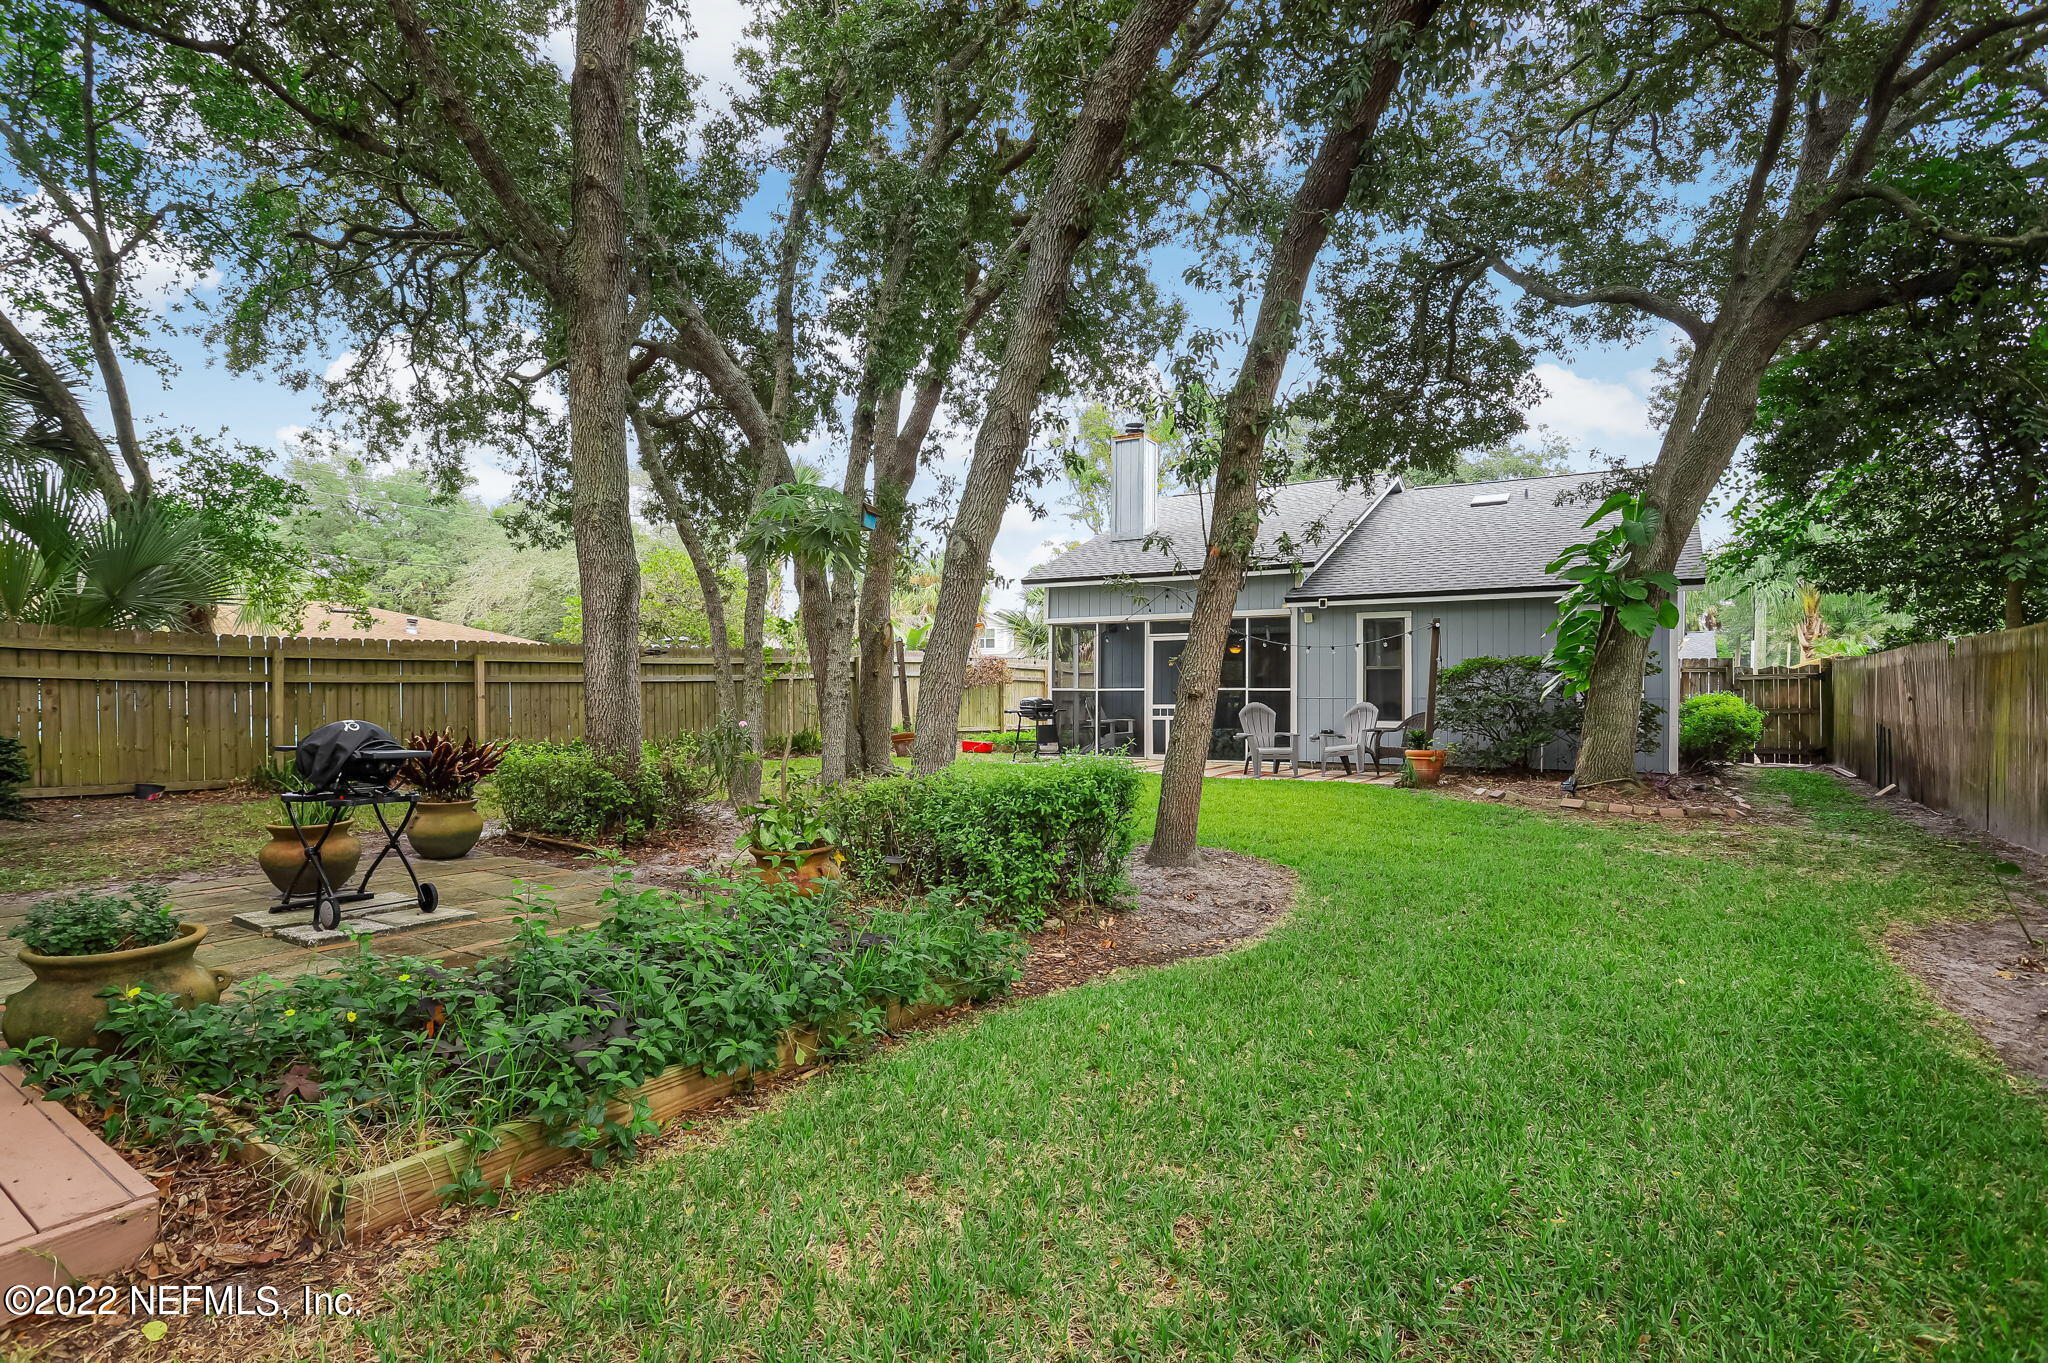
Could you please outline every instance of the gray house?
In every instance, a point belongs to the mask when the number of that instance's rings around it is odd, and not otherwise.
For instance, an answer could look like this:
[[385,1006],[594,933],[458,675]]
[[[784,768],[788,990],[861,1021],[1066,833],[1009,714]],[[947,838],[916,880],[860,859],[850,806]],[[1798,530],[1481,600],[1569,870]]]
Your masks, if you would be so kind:
[[[1544,571],[1565,547],[1584,539],[1594,474],[1409,488],[1397,480],[1349,490],[1335,481],[1298,482],[1276,489],[1237,608],[1211,742],[1213,758],[1241,757],[1237,714],[1246,703],[1263,702],[1278,712],[1280,729],[1303,734],[1302,760],[1316,761],[1320,740],[1358,700],[1371,701],[1389,723],[1425,708],[1431,621],[1440,621],[1441,666],[1477,656],[1545,655],[1557,600],[1571,584]],[[1026,575],[1027,584],[1045,587],[1053,636],[1053,685],[1063,741],[1072,746],[1121,746],[1146,757],[1164,756],[1173,719],[1179,660],[1208,536],[1206,495],[1158,496],[1158,445],[1133,423],[1113,443],[1111,529]],[[1666,710],[1664,742],[1638,759],[1643,770],[1675,771],[1679,672],[1667,630],[1654,635],[1646,695]],[[1682,587],[1703,582],[1697,530],[1677,566]]]

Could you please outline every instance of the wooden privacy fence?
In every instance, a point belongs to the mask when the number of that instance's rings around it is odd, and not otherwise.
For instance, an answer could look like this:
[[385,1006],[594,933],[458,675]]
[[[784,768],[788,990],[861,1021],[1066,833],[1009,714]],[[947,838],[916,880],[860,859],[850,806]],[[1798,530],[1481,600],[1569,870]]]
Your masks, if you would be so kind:
[[2018,629],[1920,644],[1867,656],[1833,660],[1829,674],[1833,716],[1833,760],[1880,786],[1895,784],[1906,798],[1942,809],[2009,841],[2048,853],[2048,623]]
[[[339,718],[365,719],[401,735],[436,728],[494,739],[567,740],[583,733],[581,649],[570,645],[222,636],[0,625],[0,732],[22,739],[33,773],[27,794],[38,796],[120,793],[143,781],[181,790],[230,785],[272,757],[271,747]],[[716,716],[710,655],[658,653],[642,657],[642,720],[651,739],[707,728]],[[808,674],[778,658],[769,695],[768,730],[778,736],[818,725],[815,693]],[[964,729],[998,728],[1002,710],[1024,695],[1044,694],[1043,669],[1014,672],[1008,686],[971,688],[960,715]]]
[[1762,710],[1766,722],[1757,754],[1763,759],[1777,761],[1805,761],[1825,754],[1829,746],[1827,703],[1827,664],[1757,669],[1740,668],[1734,659],[1682,659],[1680,695],[1681,702],[1699,693],[1731,691]]

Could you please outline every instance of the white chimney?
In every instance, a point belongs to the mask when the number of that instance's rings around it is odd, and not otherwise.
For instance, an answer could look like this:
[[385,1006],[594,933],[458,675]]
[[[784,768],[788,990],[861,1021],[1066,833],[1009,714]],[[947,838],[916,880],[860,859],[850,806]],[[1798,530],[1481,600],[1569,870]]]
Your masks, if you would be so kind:
[[1159,445],[1145,430],[1143,421],[1135,418],[1121,421],[1119,432],[1112,440],[1110,529],[1113,539],[1140,540],[1156,528],[1159,462]]

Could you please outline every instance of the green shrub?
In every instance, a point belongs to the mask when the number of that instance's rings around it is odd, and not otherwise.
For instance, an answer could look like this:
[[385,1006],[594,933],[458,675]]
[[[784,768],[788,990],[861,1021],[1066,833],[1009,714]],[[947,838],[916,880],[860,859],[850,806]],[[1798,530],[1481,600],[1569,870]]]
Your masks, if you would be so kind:
[[957,883],[982,893],[997,910],[1027,924],[1041,920],[1047,908],[1066,901],[1116,902],[1130,893],[1123,869],[1135,839],[1132,818],[1139,782],[1136,770],[1122,758],[1080,755],[1042,763],[959,763],[927,777],[895,776],[837,786],[826,798],[825,816],[839,830],[852,874],[873,881],[888,875],[887,857],[900,857],[902,882],[918,888]]
[[491,781],[491,790],[511,829],[591,842],[610,839],[628,844],[644,838],[649,832],[687,822],[708,787],[704,772],[687,760],[687,747],[646,744],[639,769],[622,777],[580,742],[515,744],[506,751]]
[[672,1066],[700,1065],[713,1074],[776,1065],[778,1036],[793,1025],[830,1024],[828,1039],[874,1029],[877,998],[948,999],[955,984],[983,992],[1014,979],[1019,948],[1014,934],[987,927],[981,905],[954,892],[863,916],[832,893],[807,899],[754,884],[702,883],[694,900],[619,878],[601,897],[605,919],[593,930],[551,933],[551,904],[535,894],[509,953],[465,970],[362,950],[331,973],[246,982],[227,1002],[186,1010],[173,997],[151,992],[112,1001],[105,1029],[120,1039],[110,1052],[59,1049],[46,1039],[5,1055],[56,1099],[83,1098],[106,1113],[109,1134],[151,1144],[207,1143],[222,1134],[216,1102],[293,1155],[338,1171],[401,1157],[422,1145],[460,1136],[486,1142],[493,1125],[538,1117],[555,1144],[594,1151],[629,1148],[646,1126],[607,1120],[602,1101]]
[[259,793],[276,794],[295,789],[297,782],[296,764],[292,761],[280,758],[258,763],[251,771],[247,779],[251,788]]
[[823,748],[822,734],[815,728],[806,728],[793,734],[771,738],[765,750],[769,755],[780,755],[786,750],[791,756],[814,756],[820,754]]
[[1681,754],[1689,758],[1705,762],[1728,762],[1737,761],[1752,754],[1763,737],[1764,716],[1762,711],[1738,695],[1724,692],[1710,692],[1693,696],[1681,704],[1679,712]]
[[19,792],[32,778],[33,772],[28,760],[25,745],[17,738],[10,736],[0,736],[0,819],[27,820],[29,816],[28,804]]
[[37,902],[8,936],[20,939],[29,950],[46,956],[80,956],[148,947],[169,941],[178,934],[178,919],[168,906],[169,891],[161,885],[136,884],[123,893],[85,891]]
[[[1478,656],[1444,668],[1439,675],[1438,730],[1457,734],[1459,757],[1475,765],[1524,770],[1535,755],[1552,743],[1577,744],[1583,722],[1584,698],[1545,690],[1554,671],[1543,659],[1532,656],[1496,657]],[[1664,709],[1645,700],[1638,715],[1637,752],[1653,751],[1660,743]]]

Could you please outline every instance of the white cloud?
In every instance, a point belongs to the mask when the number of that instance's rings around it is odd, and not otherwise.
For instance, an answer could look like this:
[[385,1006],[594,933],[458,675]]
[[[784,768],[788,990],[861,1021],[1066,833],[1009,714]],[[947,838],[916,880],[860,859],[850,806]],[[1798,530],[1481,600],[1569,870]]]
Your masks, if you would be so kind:
[[1545,426],[1575,443],[1589,443],[1601,437],[1653,441],[1657,434],[1649,419],[1647,396],[1654,374],[1640,369],[1629,372],[1626,382],[1609,382],[1588,378],[1558,364],[1539,364],[1533,372],[1546,390],[1546,397],[1528,414],[1533,425]]

